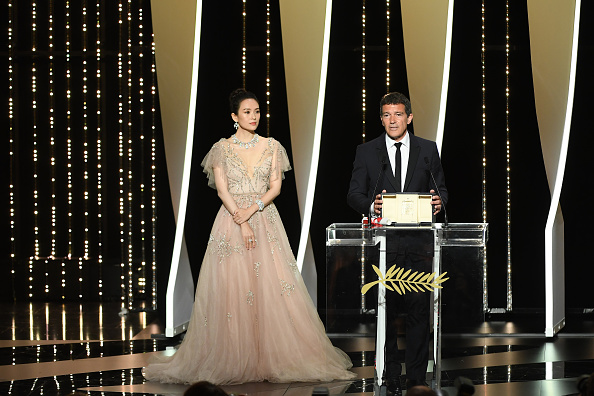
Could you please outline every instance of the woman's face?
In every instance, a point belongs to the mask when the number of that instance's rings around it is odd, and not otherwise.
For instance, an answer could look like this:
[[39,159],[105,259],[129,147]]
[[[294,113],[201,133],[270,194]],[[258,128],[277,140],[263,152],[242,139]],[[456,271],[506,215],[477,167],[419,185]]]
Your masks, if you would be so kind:
[[232,114],[232,119],[239,124],[239,128],[249,132],[255,132],[259,124],[260,116],[260,111],[258,102],[256,100],[249,98],[251,99],[246,99],[241,102],[239,107],[238,114]]

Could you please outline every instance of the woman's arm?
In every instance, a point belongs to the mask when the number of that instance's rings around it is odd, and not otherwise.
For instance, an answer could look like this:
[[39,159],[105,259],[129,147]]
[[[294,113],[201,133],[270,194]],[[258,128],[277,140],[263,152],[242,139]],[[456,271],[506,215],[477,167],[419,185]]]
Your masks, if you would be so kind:
[[[280,177],[270,181],[270,189],[259,199],[263,202],[264,206],[268,205],[280,194],[282,182],[282,178]],[[253,203],[250,207],[246,208],[238,208],[236,212],[233,215],[233,219],[237,224],[241,224],[245,222],[251,218],[251,216],[259,210],[257,203]]]
[[[226,209],[235,217],[239,211],[245,211],[245,209],[241,209],[237,204],[228,190],[226,178],[225,174],[222,168],[218,167],[213,167],[215,178],[215,183],[218,195]],[[247,222],[244,222],[240,225],[242,237],[245,247],[249,250],[255,248],[256,244],[255,236],[253,230]]]
[[[257,203],[253,203],[249,208],[238,208],[236,212],[233,215],[233,220],[241,226],[242,235],[245,245],[248,250],[252,249],[256,247],[256,242],[254,232],[247,221],[260,209]],[[279,178],[273,181],[270,181],[270,188],[260,199],[263,203],[265,207],[272,202],[280,193],[282,178]]]
[[239,208],[237,204],[228,190],[226,177],[223,168],[214,166],[213,171],[215,178],[215,183],[218,195],[226,209],[232,214],[235,214]]

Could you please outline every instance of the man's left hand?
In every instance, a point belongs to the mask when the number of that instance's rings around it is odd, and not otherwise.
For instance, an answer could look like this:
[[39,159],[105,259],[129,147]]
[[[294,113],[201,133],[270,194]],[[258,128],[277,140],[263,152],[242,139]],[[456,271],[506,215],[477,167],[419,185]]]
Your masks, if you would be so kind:
[[[442,202],[441,201],[440,197],[437,195],[432,195],[432,199],[431,203],[434,209],[433,213],[436,215],[437,214],[441,211]],[[431,189],[430,192],[431,194],[435,194],[435,190]]]

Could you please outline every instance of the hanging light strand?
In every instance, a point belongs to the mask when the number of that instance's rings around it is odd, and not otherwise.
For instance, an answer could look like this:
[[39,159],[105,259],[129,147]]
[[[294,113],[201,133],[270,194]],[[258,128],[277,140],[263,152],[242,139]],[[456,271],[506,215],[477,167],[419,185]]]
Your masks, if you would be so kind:
[[97,168],[97,251],[98,275],[98,294],[101,301],[103,294],[103,221],[102,216],[103,212],[102,189],[103,163],[102,133],[101,124],[102,95],[101,86],[102,82],[101,77],[101,65],[102,61],[101,50],[101,1],[96,1],[96,42],[95,46],[96,56],[96,146]]
[[16,246],[15,235],[16,237],[15,226],[16,225],[15,218],[15,172],[14,121],[14,78],[13,74],[14,68],[14,60],[13,55],[15,42],[13,34],[14,26],[14,10],[12,0],[8,0],[8,36],[7,40],[8,46],[8,105],[9,149],[9,206],[10,228],[10,250],[11,272],[12,299],[16,299],[15,276]]
[[[38,118],[37,103],[38,99],[37,90],[38,77],[37,70],[37,64],[34,57],[31,69],[31,96],[33,145],[33,193],[34,215],[34,258],[37,259],[40,255],[39,219],[39,195],[38,172],[39,148],[38,135]],[[34,54],[37,50],[37,3],[32,1],[32,16],[31,29],[32,51]]]
[[88,50],[87,46],[88,42],[88,11],[87,0],[83,0],[82,9],[83,18],[82,21],[82,49],[83,53],[82,64],[82,70],[83,124],[83,173],[84,203],[84,259],[89,260],[89,182],[89,165],[88,118],[88,61],[87,63]]
[[512,291],[512,278],[511,255],[511,197],[510,174],[510,100],[509,102],[510,88],[509,76],[510,70],[510,33],[509,29],[510,25],[509,0],[506,0],[506,35],[505,39],[506,43],[505,49],[506,51],[506,67],[505,71],[506,75],[506,89],[505,93],[506,99],[506,201],[507,247],[507,310],[512,311],[512,304],[513,300]]
[[270,31],[270,0],[267,0],[266,7],[266,125],[267,137],[271,136],[270,135],[270,56],[271,52]]
[[120,222],[119,226],[120,242],[120,268],[121,272],[120,276],[121,298],[121,306],[122,310],[126,309],[126,288],[125,255],[125,234],[124,195],[124,125],[123,80],[123,63],[122,42],[124,38],[123,33],[123,5],[122,0],[120,0],[118,9],[119,13],[119,38],[118,65],[118,122],[119,126],[118,135],[118,155],[119,177],[119,206]]
[[[56,219],[56,170],[55,151],[54,98],[54,58],[53,54],[54,40],[53,34],[54,28],[53,17],[54,19],[54,1],[50,0],[48,4],[48,95],[49,131],[49,151],[50,189],[50,235],[50,256],[45,260],[46,270],[46,283],[45,292],[47,296],[50,292],[48,275],[50,270],[47,267],[50,260],[55,260],[56,252],[56,236],[57,232]],[[62,289],[62,299],[64,299],[64,289]]]
[[152,213],[151,217],[152,229],[151,247],[152,251],[152,306],[153,310],[157,310],[157,267],[156,263],[157,243],[157,225],[156,172],[156,77],[155,54],[155,48],[154,35],[153,33],[151,44],[151,131],[151,205]]
[[247,60],[246,39],[246,10],[247,0],[243,0],[242,5],[242,83],[244,90],[246,87],[246,64]]
[[83,123],[83,228],[83,257],[79,259],[79,280],[81,287],[80,298],[82,298],[83,284],[83,268],[84,260],[89,260],[89,185],[88,181],[89,177],[88,122],[88,87],[87,83],[88,79],[87,45],[88,37],[88,13],[87,0],[83,0],[82,5],[82,103],[83,109],[82,113]]
[[70,13],[70,2],[67,0],[65,4],[65,71],[66,99],[66,132],[67,136],[66,143],[66,178],[67,186],[66,190],[67,198],[67,240],[66,257],[61,258],[61,273],[62,279],[61,283],[62,289],[62,296],[65,300],[67,287],[66,260],[72,259],[72,166],[71,128],[71,49],[70,42],[71,38]]
[[362,53],[361,57],[362,77],[362,90],[361,94],[362,108],[362,126],[361,139],[363,144],[366,140],[366,4],[365,0],[362,0],[362,16],[361,20],[362,28]]
[[53,53],[54,47],[54,0],[50,0],[48,12],[48,45],[49,49],[48,64],[48,97],[49,129],[50,179],[50,193],[51,221],[50,230],[51,236],[50,257],[53,261],[57,253],[56,242],[57,227],[56,218],[56,172],[55,143],[56,139],[55,134],[55,109],[54,92],[55,88],[54,77],[54,57]]
[[67,159],[67,193],[68,241],[67,256],[69,260],[73,257],[73,231],[72,224],[73,206],[72,165],[72,138],[71,111],[72,107],[71,86],[71,40],[70,1],[67,0],[65,4],[66,10],[66,43],[65,47],[66,67],[66,121],[67,139],[66,143]]
[[[34,261],[38,259],[40,255],[39,222],[38,169],[38,162],[37,107],[37,65],[34,56],[31,68],[31,99],[32,121],[32,143],[33,147],[32,151],[33,163],[32,167],[33,169],[33,222],[34,248],[34,252],[29,261],[29,297],[33,298],[34,266]],[[31,43],[32,41],[31,51],[35,54],[37,47],[37,5],[34,0],[31,5]]]
[[[66,3],[67,39],[67,49],[66,53],[67,59],[67,145],[67,159],[68,197],[68,259],[73,261],[76,257],[73,242],[74,233],[73,224],[74,202],[73,177],[72,169],[74,168],[73,157],[72,119],[72,89],[71,56],[72,52],[71,49],[72,39],[71,30],[72,28],[70,3],[68,0]],[[78,262],[78,298],[82,300],[82,266],[79,255]],[[66,278],[69,278],[66,273]]]
[[[486,86],[485,57],[485,0],[482,0],[481,11],[481,59],[482,107],[482,219],[485,224],[487,221],[487,199],[486,166]],[[486,245],[483,249],[483,310],[485,313],[488,309],[488,294],[487,271],[487,249]]]
[[133,158],[132,131],[132,42],[132,34],[131,30],[132,20],[132,0],[128,0],[127,9],[127,113],[126,134],[128,138],[126,143],[128,148],[127,153],[127,177],[126,181],[127,193],[127,201],[126,210],[127,216],[126,220],[127,224],[127,256],[128,278],[128,308],[131,309],[133,304],[133,212],[132,173],[133,169],[132,158]]
[[386,92],[390,92],[390,7],[390,0],[386,0]]
[[[362,36],[361,52],[362,52],[361,58],[362,90],[361,94],[362,110],[361,140],[363,144],[366,140],[366,63],[366,1],[362,0],[361,28]],[[362,246],[360,258],[361,262],[360,271],[360,286],[362,287],[366,284],[365,271],[365,267],[366,263],[365,256],[366,255],[365,246]],[[366,305],[365,294],[361,294],[360,309],[365,311]]]
[[146,240],[146,227],[145,176],[145,164],[144,160],[145,146],[145,129],[144,116],[145,110],[144,103],[145,99],[144,92],[144,75],[143,36],[143,6],[142,1],[139,1],[138,20],[138,47],[140,50],[138,56],[138,64],[139,76],[138,80],[139,92],[139,119],[140,143],[139,152],[141,153],[140,158],[140,226],[141,242],[140,246],[141,252],[141,262],[140,273],[138,279],[138,290],[141,295],[146,295],[146,248],[145,244]]

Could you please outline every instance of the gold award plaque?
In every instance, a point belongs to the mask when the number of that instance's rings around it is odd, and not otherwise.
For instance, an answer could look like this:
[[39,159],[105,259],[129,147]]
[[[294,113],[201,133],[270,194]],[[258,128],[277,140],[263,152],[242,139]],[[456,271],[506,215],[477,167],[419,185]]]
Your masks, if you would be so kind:
[[383,203],[382,208],[382,218],[391,220],[394,223],[409,224],[432,223],[433,219],[432,213],[433,209],[431,203],[431,194],[407,193],[384,193],[382,196]]

